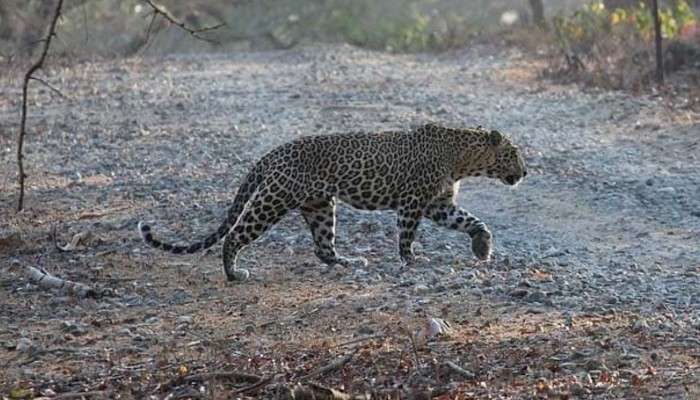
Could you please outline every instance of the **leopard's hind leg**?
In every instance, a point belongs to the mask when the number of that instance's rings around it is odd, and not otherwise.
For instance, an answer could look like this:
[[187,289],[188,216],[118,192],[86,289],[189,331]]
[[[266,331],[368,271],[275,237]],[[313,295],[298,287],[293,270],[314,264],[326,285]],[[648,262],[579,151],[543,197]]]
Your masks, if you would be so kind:
[[330,266],[337,264],[347,267],[363,267],[367,265],[367,260],[362,257],[342,257],[337,254],[335,246],[336,204],[335,199],[331,197],[330,199],[318,199],[305,202],[301,207],[301,211],[302,215],[310,229],[313,237],[315,248],[315,254],[322,262]]
[[224,240],[223,251],[223,257],[224,271],[229,281],[245,281],[249,276],[249,271],[237,267],[237,261],[238,255],[242,249],[257,239],[266,231],[282,219],[285,214],[291,209],[298,207],[298,204],[290,193],[281,190],[278,184],[262,184],[248,201],[235,224]]

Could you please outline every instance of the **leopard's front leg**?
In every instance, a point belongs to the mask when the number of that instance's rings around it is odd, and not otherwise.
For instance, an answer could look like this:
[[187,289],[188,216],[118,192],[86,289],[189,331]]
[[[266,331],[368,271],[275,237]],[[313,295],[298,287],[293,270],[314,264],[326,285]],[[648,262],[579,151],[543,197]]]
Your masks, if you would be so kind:
[[489,260],[492,250],[492,235],[486,224],[472,214],[465,210],[456,206],[452,201],[450,197],[444,197],[438,199],[425,208],[424,215],[440,225],[446,227],[466,233],[470,236],[472,250],[475,256],[481,260]]

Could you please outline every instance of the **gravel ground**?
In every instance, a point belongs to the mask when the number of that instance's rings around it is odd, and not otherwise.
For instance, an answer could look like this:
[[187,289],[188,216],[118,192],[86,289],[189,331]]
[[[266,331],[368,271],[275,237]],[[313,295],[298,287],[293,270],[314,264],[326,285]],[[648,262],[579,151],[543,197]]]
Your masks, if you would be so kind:
[[[361,342],[355,362],[320,381],[355,392],[446,386],[447,396],[647,398],[693,398],[700,393],[700,205],[699,114],[667,107],[663,99],[555,85],[536,78],[539,64],[514,50],[479,47],[443,55],[391,55],[332,45],[277,52],[184,56],[84,64],[52,70],[47,76],[70,98],[61,99],[41,87],[32,98],[26,161],[29,173],[26,211],[14,215],[14,137],[19,101],[17,86],[0,85],[0,144],[2,152],[0,183],[0,258],[5,272],[0,289],[0,359],[11,363],[0,375],[0,392],[21,387],[39,393],[100,389],[127,397],[160,396],[157,385],[184,365],[192,371],[233,365],[264,376],[274,371],[276,385],[259,388],[258,396],[279,397],[279,383],[291,383],[338,352],[337,344],[366,334],[380,337]],[[480,125],[507,133],[521,148],[528,164],[528,178],[515,189],[482,178],[463,181],[459,203],[489,224],[496,238],[495,260],[479,264],[471,256],[467,237],[424,222],[420,230],[420,250],[433,260],[425,269],[400,270],[393,213],[339,208],[338,248],[342,254],[367,256],[370,266],[356,270],[322,267],[313,256],[310,235],[295,212],[243,253],[241,262],[254,276],[240,286],[227,284],[220,269],[220,247],[187,258],[158,253],[140,243],[135,226],[140,219],[152,221],[159,236],[186,241],[203,236],[216,227],[249,165],[274,146],[303,135],[361,130],[374,131],[407,127],[429,120],[456,126]],[[60,276],[113,289],[116,296],[99,300],[77,300],[30,286],[20,272],[23,265],[40,266]],[[418,332],[432,316],[450,320],[456,333],[411,351],[400,332]],[[49,235],[55,224],[62,242],[85,230],[94,232],[87,245],[69,253],[55,251]],[[475,374],[472,380],[439,374],[430,365],[450,357]],[[396,370],[388,372],[378,367],[396,361]],[[208,396],[214,397],[215,385],[205,386]]]

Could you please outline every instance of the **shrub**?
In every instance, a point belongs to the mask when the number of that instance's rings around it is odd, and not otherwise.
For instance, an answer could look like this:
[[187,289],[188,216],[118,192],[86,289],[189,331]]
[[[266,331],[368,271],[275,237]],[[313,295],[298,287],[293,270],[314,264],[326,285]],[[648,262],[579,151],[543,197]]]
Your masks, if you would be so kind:
[[[558,16],[553,19],[553,32],[557,55],[547,73],[560,77],[569,77],[589,84],[613,88],[638,89],[650,82],[654,66],[652,41],[654,37],[654,26],[651,12],[644,2],[640,2],[636,7],[607,10],[602,1],[595,1],[586,5],[569,16]],[[685,0],[677,0],[669,7],[661,8],[660,15],[662,36],[668,40],[684,40],[696,36],[698,23],[696,15]]]

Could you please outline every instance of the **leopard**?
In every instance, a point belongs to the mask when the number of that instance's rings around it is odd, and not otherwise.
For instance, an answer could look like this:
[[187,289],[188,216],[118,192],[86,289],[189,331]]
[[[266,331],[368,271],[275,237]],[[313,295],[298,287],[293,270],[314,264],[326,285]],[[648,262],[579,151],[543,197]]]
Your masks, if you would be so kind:
[[394,210],[398,229],[398,250],[402,266],[412,267],[429,261],[427,257],[415,254],[414,247],[417,231],[422,219],[432,220],[437,225],[464,233],[470,237],[472,252],[478,260],[489,260],[492,254],[493,236],[487,224],[471,213],[456,204],[461,179],[480,176],[497,180],[509,186],[517,186],[528,173],[521,151],[502,132],[481,128],[456,128],[434,123],[425,123],[408,129],[377,132],[356,132],[304,136],[274,148],[254,163],[241,183],[223,221],[216,230],[202,240],[186,245],[168,243],[155,238],[150,225],[140,222],[137,227],[144,242],[152,247],[176,254],[190,254],[207,249],[223,239],[223,271],[228,281],[246,281],[251,272],[238,266],[239,253],[277,223],[292,210],[298,210],[310,230],[314,245],[314,254],[324,265],[360,268],[368,266],[367,258],[340,256],[336,250],[336,207],[339,200],[360,210]]

